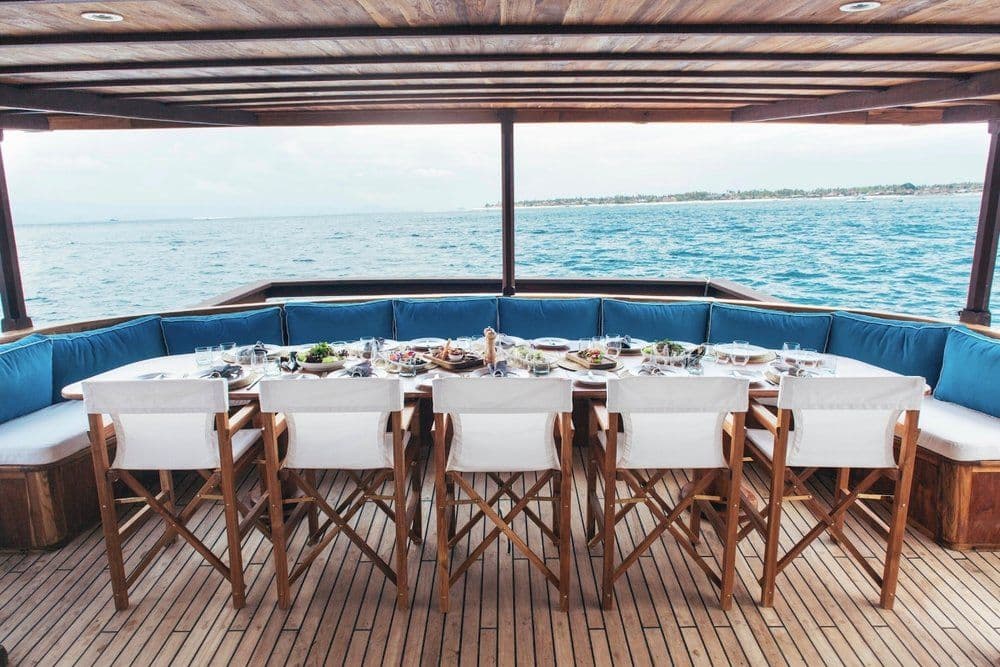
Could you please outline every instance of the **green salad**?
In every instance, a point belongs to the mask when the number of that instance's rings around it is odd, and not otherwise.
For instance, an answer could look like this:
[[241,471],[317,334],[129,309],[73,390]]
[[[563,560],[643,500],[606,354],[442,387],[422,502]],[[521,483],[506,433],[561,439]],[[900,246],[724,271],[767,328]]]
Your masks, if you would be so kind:
[[647,355],[656,354],[666,354],[670,356],[678,356],[683,354],[686,350],[685,346],[675,341],[665,339],[654,342],[642,348],[642,352]]
[[306,351],[298,352],[297,357],[300,362],[313,363],[332,363],[343,360],[348,357],[348,349],[337,349],[324,341],[313,346]]

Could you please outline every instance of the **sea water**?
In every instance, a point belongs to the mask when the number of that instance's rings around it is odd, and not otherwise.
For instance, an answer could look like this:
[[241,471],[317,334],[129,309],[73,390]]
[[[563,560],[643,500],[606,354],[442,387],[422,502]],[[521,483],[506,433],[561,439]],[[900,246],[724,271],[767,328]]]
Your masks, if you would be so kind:
[[[594,206],[519,208],[516,213],[518,277],[710,278],[731,280],[796,303],[879,309],[950,318],[964,306],[979,209],[978,195],[955,195]],[[501,270],[499,209],[430,213],[378,213],[300,217],[133,221],[17,225],[16,230],[29,313],[38,324],[187,307],[254,281],[317,278],[499,277]]]

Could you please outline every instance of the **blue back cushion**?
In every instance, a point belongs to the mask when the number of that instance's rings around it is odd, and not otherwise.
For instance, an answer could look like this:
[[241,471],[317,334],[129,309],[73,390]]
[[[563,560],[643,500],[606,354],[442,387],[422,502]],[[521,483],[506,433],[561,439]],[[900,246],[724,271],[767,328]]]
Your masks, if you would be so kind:
[[606,335],[628,335],[651,341],[667,339],[699,343],[704,342],[707,335],[709,316],[709,303],[656,303],[632,302],[609,299],[604,299],[603,304],[603,330]]
[[52,399],[52,341],[39,335],[31,335],[15,342],[0,346],[0,424],[51,405]]
[[169,354],[193,353],[196,347],[212,346],[227,342],[233,342],[239,345],[248,345],[260,341],[265,343],[279,345],[283,344],[281,310],[278,306],[259,310],[211,315],[200,315],[163,318],[161,324],[167,348]]
[[950,326],[896,321],[837,311],[833,316],[828,348],[829,353],[852,358],[902,374],[922,376],[932,386],[937,383]]
[[967,329],[955,327],[949,331],[945,345],[943,364],[934,395],[939,400],[955,403],[1000,418],[1000,342],[975,333]]
[[52,335],[52,399],[54,403],[63,400],[60,393],[65,386],[132,362],[165,355],[166,350],[158,316],[148,316],[109,327],[78,333]]
[[589,338],[600,334],[600,299],[595,298],[559,299],[500,298],[499,315],[501,331],[506,334],[528,338],[551,336],[570,338]]
[[285,303],[285,318],[288,335],[288,343],[294,345],[321,342],[358,340],[363,337],[374,337],[389,338],[393,337],[393,310],[391,300],[381,300],[366,303],[350,304]]
[[424,337],[437,337],[480,336],[486,327],[497,328],[497,303],[495,298],[467,298],[412,300],[393,300],[395,327],[395,337],[401,340],[408,340]]
[[709,343],[727,343],[736,340],[746,340],[753,344],[772,349],[781,349],[783,342],[797,342],[804,348],[821,351],[825,350],[832,317],[828,314],[798,313],[788,313],[780,311],[714,303],[711,307],[709,330]]

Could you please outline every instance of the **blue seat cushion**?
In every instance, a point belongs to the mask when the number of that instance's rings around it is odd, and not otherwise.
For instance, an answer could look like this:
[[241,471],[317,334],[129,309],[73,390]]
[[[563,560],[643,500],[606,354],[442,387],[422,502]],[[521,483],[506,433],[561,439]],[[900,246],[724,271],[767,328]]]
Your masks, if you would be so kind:
[[736,340],[746,340],[753,344],[772,349],[780,349],[784,342],[798,342],[802,348],[825,351],[832,317],[827,313],[789,313],[780,311],[716,303],[711,306],[709,329],[709,343],[727,343]]
[[284,304],[285,319],[288,336],[288,343],[294,345],[321,342],[358,340],[363,337],[374,337],[389,338],[393,337],[393,313],[392,302],[388,300],[380,300],[365,303],[337,304],[303,303],[296,302]]
[[497,328],[497,303],[495,298],[470,297],[464,298],[414,300],[402,299],[393,301],[393,306],[395,325],[395,337],[401,340],[410,340],[423,337],[435,337],[452,338],[460,336],[480,336],[487,327]]
[[569,338],[589,338],[600,334],[600,299],[595,298],[541,299],[511,297],[499,299],[499,312],[500,326],[503,333],[526,338],[553,336]]
[[165,355],[166,350],[161,329],[159,316],[149,316],[128,321],[114,326],[77,333],[52,335],[53,403],[62,402],[61,391],[65,386],[121,366],[138,361]]
[[53,384],[52,367],[52,341],[40,335],[31,335],[12,343],[0,345],[0,424],[47,407],[52,403]]
[[855,359],[905,375],[922,376],[932,387],[937,383],[950,325],[896,321],[837,311],[833,316],[828,348],[830,353]]
[[603,330],[606,335],[628,335],[651,341],[667,339],[699,343],[704,342],[707,334],[710,308],[708,303],[660,303],[634,302],[609,299],[604,299],[603,304]]
[[193,353],[196,347],[212,346],[227,342],[233,342],[239,345],[248,345],[259,341],[270,344],[282,345],[284,342],[282,329],[281,310],[278,306],[258,310],[210,315],[199,315],[163,318],[161,323],[168,354]]
[[944,350],[942,369],[934,394],[937,399],[961,405],[1000,418],[1000,341],[975,333],[963,327],[956,327],[949,330]]

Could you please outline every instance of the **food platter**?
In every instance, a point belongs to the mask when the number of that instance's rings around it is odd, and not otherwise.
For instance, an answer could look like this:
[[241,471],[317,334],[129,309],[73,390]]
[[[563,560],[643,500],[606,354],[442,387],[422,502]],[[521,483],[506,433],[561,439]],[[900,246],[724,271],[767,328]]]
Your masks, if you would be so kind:
[[568,351],[565,355],[566,359],[583,368],[589,370],[608,370],[616,368],[619,364],[616,360],[605,355],[596,350],[592,352],[588,349],[583,356],[580,351]]

